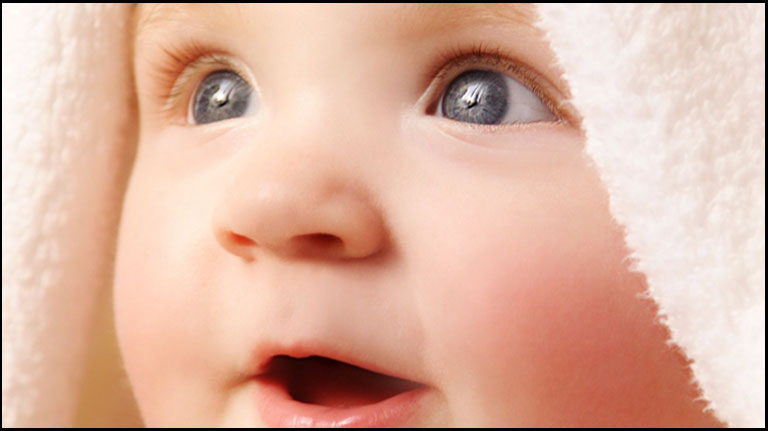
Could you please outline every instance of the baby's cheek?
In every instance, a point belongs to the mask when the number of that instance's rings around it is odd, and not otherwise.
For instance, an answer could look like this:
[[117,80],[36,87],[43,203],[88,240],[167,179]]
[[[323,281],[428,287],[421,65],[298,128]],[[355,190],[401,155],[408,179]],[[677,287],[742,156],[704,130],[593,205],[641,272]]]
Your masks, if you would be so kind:
[[[212,365],[210,360],[211,320],[205,313],[211,308],[211,289],[204,289],[199,286],[211,286],[200,269],[205,267],[203,257],[184,251],[201,249],[194,241],[201,227],[194,225],[196,219],[186,216],[190,207],[157,192],[162,188],[148,186],[139,179],[135,180],[125,202],[118,248],[114,286],[114,301],[117,336],[124,364],[144,420],[157,426],[171,423],[182,424],[194,417],[199,426],[200,418],[212,416],[218,400],[209,397]],[[196,416],[190,416],[187,411],[194,403]]]
[[649,423],[642,417],[649,413],[660,414],[655,403],[666,396],[662,387],[671,381],[680,381],[684,365],[665,344],[666,334],[663,327],[654,323],[654,310],[651,301],[637,297],[643,290],[642,278],[627,271],[619,233],[606,229],[585,233],[592,241],[584,242],[583,233],[572,235],[556,226],[536,231],[536,237],[492,240],[464,256],[467,271],[450,275],[444,280],[446,291],[444,309],[451,310],[444,319],[447,340],[453,340],[444,353],[454,361],[447,366],[455,379],[449,383],[467,394],[474,394],[459,409],[472,405],[471,409],[497,421],[486,425],[518,424],[547,426],[610,425]]

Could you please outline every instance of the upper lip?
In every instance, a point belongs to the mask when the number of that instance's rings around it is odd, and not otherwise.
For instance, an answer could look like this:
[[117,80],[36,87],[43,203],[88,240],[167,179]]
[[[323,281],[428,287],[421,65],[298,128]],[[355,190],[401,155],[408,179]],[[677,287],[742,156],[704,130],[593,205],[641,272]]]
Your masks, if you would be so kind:
[[342,362],[383,375],[419,383],[415,377],[402,370],[393,370],[372,359],[367,359],[354,355],[335,345],[312,341],[289,343],[263,343],[253,353],[251,364],[255,364],[254,372],[250,375],[255,376],[263,375],[269,371],[269,363],[276,356],[283,355],[298,359],[314,356],[319,356]]

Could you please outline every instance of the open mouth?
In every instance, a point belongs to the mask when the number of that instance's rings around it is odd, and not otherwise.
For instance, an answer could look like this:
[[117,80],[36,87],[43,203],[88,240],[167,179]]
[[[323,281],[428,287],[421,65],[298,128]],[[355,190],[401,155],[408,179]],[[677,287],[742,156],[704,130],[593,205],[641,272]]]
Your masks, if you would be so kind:
[[314,356],[299,359],[284,355],[272,357],[267,366],[267,371],[261,377],[282,387],[292,399],[301,403],[344,409],[373,404],[395,396],[425,386],[415,382],[381,374],[329,358]]

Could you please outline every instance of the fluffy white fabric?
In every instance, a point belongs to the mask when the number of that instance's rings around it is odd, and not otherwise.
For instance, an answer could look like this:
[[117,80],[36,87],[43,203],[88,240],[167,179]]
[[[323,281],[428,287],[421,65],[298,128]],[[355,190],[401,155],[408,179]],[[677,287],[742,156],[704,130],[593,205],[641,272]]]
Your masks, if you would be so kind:
[[[540,4],[541,27],[546,30],[574,93],[572,102],[584,116],[588,151],[610,193],[612,213],[625,226],[636,269],[647,274],[651,295],[660,307],[660,318],[671,328],[672,338],[690,356],[696,380],[718,417],[733,426],[764,426],[765,380],[765,228],[764,158],[765,130],[765,5],[561,5]],[[121,199],[132,157],[131,98],[127,36],[129,5],[3,5],[2,161],[3,167],[2,212],[2,426],[69,426],[77,424],[78,400],[88,399],[89,379],[110,357],[93,362],[87,356],[100,341],[92,336],[94,328],[111,324],[111,320],[94,320],[96,305],[110,290],[111,264]],[[112,395],[129,389],[119,385],[104,398],[116,404],[130,398]],[[135,418],[114,415],[110,426],[133,424]]]
[[652,298],[659,304],[661,320],[670,328],[673,340],[691,357],[695,379],[718,417],[733,427],[765,427],[765,4],[680,5],[618,4],[570,5],[541,4],[537,6],[541,17],[540,27],[547,31],[573,92],[572,102],[584,117],[588,154],[593,159],[610,194],[612,215],[624,225],[635,268],[646,274]]
[[2,5],[2,410],[2,426],[72,426],[85,376],[84,371],[96,301],[110,286],[110,269],[122,192],[131,159],[128,124],[131,93],[127,36],[127,5]]

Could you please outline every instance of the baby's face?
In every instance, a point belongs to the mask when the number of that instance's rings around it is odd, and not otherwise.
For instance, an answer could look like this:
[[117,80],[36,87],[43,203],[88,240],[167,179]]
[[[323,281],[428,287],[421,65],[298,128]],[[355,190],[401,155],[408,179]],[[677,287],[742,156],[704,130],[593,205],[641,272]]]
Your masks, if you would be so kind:
[[[578,114],[567,108],[568,89],[529,6],[351,5],[141,6],[135,43],[135,67],[140,117],[139,149],[123,212],[115,279],[116,326],[125,366],[144,420],[151,426],[257,426],[330,420],[367,425],[367,413],[387,406],[360,407],[398,393],[388,404],[411,406],[383,425],[476,426],[689,426],[717,424],[698,401],[684,357],[666,345],[667,333],[655,320],[653,303],[638,296],[646,290],[641,277],[629,272],[621,231],[609,216],[607,195],[584,154]],[[415,382],[407,388],[376,395],[394,379],[380,376],[339,388],[321,379],[334,373],[317,372],[319,361],[285,360],[307,373],[302,381],[296,369],[269,382],[258,367],[276,356],[323,356]],[[271,387],[281,399],[264,407]],[[318,417],[318,405],[331,408]],[[337,372],[352,375],[345,365]]]

